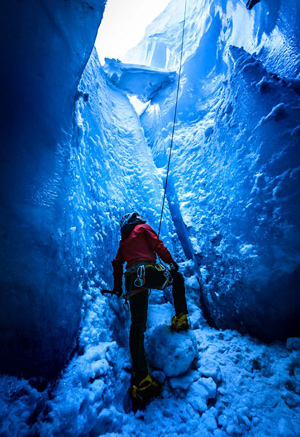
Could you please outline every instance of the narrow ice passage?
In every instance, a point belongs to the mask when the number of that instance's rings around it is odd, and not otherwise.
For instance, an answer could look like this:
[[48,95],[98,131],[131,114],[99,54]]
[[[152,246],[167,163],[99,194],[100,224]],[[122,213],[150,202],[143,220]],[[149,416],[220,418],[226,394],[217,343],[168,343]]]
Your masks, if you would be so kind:
[[[0,395],[0,436],[38,436],[182,436],[211,437],[300,437],[300,342],[298,326],[299,304],[299,144],[300,122],[299,86],[300,62],[300,4],[292,0],[263,0],[249,13],[242,0],[188,0],[185,49],[172,163],[161,237],[178,263],[185,278],[191,330],[187,333],[170,333],[168,326],[174,313],[170,289],[151,292],[145,346],[152,374],[163,383],[162,395],[135,415],[125,402],[132,368],[128,344],[130,315],[119,298],[102,296],[99,289],[113,287],[111,262],[119,245],[119,220],[126,212],[138,210],[156,231],[158,227],[171,134],[181,35],[182,0],[171,0],[165,11],[148,27],[144,39],[128,53],[125,64],[111,59],[103,69],[92,46],[105,4],[102,0],[63,2],[42,0],[28,23],[23,23],[25,5],[16,1],[1,30],[16,43],[3,49],[7,61],[0,73],[4,85],[12,75],[13,85],[2,90],[4,106],[8,111],[4,119],[5,149],[0,159],[1,203],[1,292],[0,345],[5,359],[1,360]],[[149,102],[139,117],[131,104],[127,92]],[[218,329],[208,326],[207,314]],[[203,294],[201,303],[199,281]]]
[[[93,199],[86,215],[83,209],[78,209],[78,222],[82,225],[72,231],[86,236],[82,244],[89,245],[93,261],[91,266],[83,259],[79,262],[88,269],[90,280],[84,286],[81,331],[77,352],[55,385],[49,390],[41,390],[35,382],[6,377],[1,379],[1,392],[2,412],[9,406],[10,413],[1,423],[4,434],[25,436],[32,432],[42,436],[119,435],[170,435],[220,436],[234,435],[279,436],[298,435],[296,414],[298,406],[297,381],[299,368],[297,364],[299,342],[290,340],[286,348],[284,344],[267,345],[231,330],[220,331],[210,328],[203,319],[198,301],[198,286],[192,260],[186,261],[166,207],[166,222],[171,230],[170,234],[163,233],[164,241],[173,247],[173,255],[181,260],[180,267],[186,278],[188,304],[192,327],[191,348],[195,338],[197,352],[190,365],[186,337],[174,333],[177,350],[165,336],[164,326],[168,325],[173,314],[170,292],[153,291],[150,300],[146,349],[152,363],[168,366],[153,373],[165,383],[162,398],[154,400],[143,413],[124,412],[124,395],[129,387],[131,366],[128,345],[129,315],[116,297],[102,297],[98,287],[110,287],[110,264],[117,246],[118,235],[109,234],[110,243],[104,253],[88,239],[95,234],[97,242],[110,230],[105,219],[116,207],[126,209],[125,200],[130,199],[130,208],[142,210],[154,226],[158,219],[162,189],[162,181],[153,162],[150,150],[146,144],[140,122],[126,96],[106,83],[94,53],[79,88],[81,93],[77,101],[74,133],[76,146],[72,159],[74,178],[77,182],[72,196],[77,196],[77,204],[84,203],[87,198]],[[96,75],[98,87],[89,87],[91,74]],[[91,235],[83,231],[90,221]],[[118,149],[113,143],[118,138]],[[88,94],[88,104],[83,98]],[[111,166],[105,166],[108,158]],[[107,177],[103,186],[103,174]],[[87,178],[77,177],[84,173]],[[14,398],[9,395],[13,388]],[[100,177],[102,182],[99,190]]]

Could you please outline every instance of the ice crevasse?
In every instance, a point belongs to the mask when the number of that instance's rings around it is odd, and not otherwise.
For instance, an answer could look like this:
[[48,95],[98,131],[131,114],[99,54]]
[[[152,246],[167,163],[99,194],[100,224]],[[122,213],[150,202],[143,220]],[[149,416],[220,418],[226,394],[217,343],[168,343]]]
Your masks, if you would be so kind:
[[[129,210],[139,210],[156,230],[158,225],[172,127],[182,28],[182,1],[172,0],[165,11],[150,25],[142,42],[127,55],[126,64],[111,60],[102,69],[93,46],[105,4],[101,0],[66,2],[44,0],[25,4],[33,13],[32,19],[24,22],[25,5],[17,1],[5,6],[2,16],[2,41],[10,34],[10,43],[3,46],[2,95],[1,198],[1,263],[0,346],[2,351],[1,372],[32,378],[12,383],[10,379],[1,379],[1,398],[10,397],[12,384],[26,409],[21,425],[25,436],[31,423],[38,421],[37,431],[43,435],[99,435],[104,432],[132,432],[132,423],[122,413],[122,392],[129,383],[129,360],[127,344],[128,319],[119,302],[101,297],[98,289],[112,287],[111,261],[116,252],[119,236],[119,218]],[[188,0],[182,73],[171,169],[161,237],[181,264],[189,291],[192,321],[203,357],[194,357],[199,368],[181,379],[174,376],[169,385],[180,394],[175,402],[167,390],[162,414],[169,418],[170,436],[175,430],[170,411],[178,410],[182,393],[190,388],[186,410],[181,410],[182,434],[190,432],[184,425],[193,414],[201,415],[208,434],[215,428],[223,428],[229,436],[251,429],[249,411],[241,400],[235,426],[215,410],[206,411],[220,383],[220,371],[210,360],[213,355],[228,369],[225,360],[233,359],[252,376],[259,369],[261,379],[271,377],[274,369],[264,363],[264,356],[283,357],[279,346],[264,355],[253,340],[236,338],[235,332],[217,333],[218,352],[210,350],[213,334],[201,330],[205,324],[198,309],[201,305],[211,324],[220,329],[233,329],[270,341],[299,335],[297,320],[299,312],[299,152],[300,118],[299,93],[299,3],[291,0],[262,1],[249,13],[241,0]],[[156,314],[166,323],[172,311],[167,293],[154,295],[149,336],[160,329]],[[56,376],[73,353],[73,357],[49,407],[38,378]],[[133,94],[148,102],[143,114],[137,115],[127,94]],[[285,409],[297,406],[298,398],[294,393],[284,392]],[[276,429],[283,436],[291,433],[285,415]],[[290,376],[298,375],[295,355],[288,361]],[[271,392],[259,401],[273,408]],[[234,387],[233,369],[228,374],[228,387]],[[242,343],[246,354],[243,359],[239,351]],[[16,406],[11,415],[18,416],[20,407]],[[41,409],[45,417],[37,420]],[[191,421],[194,432],[198,425]],[[66,389],[72,386],[72,396]]]

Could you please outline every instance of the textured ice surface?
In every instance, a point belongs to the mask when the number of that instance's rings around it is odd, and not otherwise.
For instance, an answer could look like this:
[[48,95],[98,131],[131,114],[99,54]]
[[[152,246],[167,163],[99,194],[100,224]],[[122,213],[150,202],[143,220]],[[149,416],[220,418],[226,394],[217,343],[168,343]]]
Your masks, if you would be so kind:
[[[108,82],[101,68],[95,50],[80,82],[74,120],[74,145],[72,157],[73,189],[71,196],[76,212],[77,223],[73,233],[77,243],[79,263],[84,269],[87,283],[99,280],[104,288],[112,286],[112,271],[111,262],[116,253],[120,236],[119,221],[125,213],[137,210],[143,215],[153,228],[157,229],[163,192],[161,178],[154,164],[151,153],[145,140],[139,119],[125,93],[117,89]],[[162,232],[164,240],[171,250],[182,252],[167,207]]]
[[[285,0],[263,1],[252,10],[251,14],[245,7],[245,3],[239,0],[217,1],[202,0],[198,1],[194,0],[187,3],[187,8],[183,60],[186,68],[190,66],[189,72],[194,78],[203,79],[210,73],[221,73],[225,71],[222,62],[227,56],[228,47],[232,45],[243,48],[250,54],[258,53],[268,70],[281,76],[287,76],[297,80],[299,72],[298,68],[300,59],[298,25],[299,3],[292,0]],[[125,62],[140,64],[161,68],[174,69],[179,67],[181,41],[182,33],[182,22],[184,14],[184,3],[180,0],[172,0],[164,11],[148,26],[145,36],[137,46],[129,51],[125,58]]]

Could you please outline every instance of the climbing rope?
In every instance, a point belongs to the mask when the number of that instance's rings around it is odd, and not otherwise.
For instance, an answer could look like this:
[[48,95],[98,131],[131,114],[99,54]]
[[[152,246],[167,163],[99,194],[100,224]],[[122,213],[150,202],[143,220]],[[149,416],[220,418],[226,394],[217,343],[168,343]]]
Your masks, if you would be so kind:
[[170,148],[168,162],[166,179],[165,183],[163,200],[162,205],[160,220],[158,232],[158,237],[159,237],[161,229],[163,214],[166,196],[167,187],[170,168],[171,157],[173,146],[175,128],[176,124],[177,112],[178,101],[180,85],[181,72],[182,68],[183,49],[184,45],[185,24],[186,18],[186,8],[187,0],[185,0],[184,15],[182,31],[181,53],[180,58],[180,64],[178,76],[177,90],[176,95],[176,99],[174,115],[172,132]]

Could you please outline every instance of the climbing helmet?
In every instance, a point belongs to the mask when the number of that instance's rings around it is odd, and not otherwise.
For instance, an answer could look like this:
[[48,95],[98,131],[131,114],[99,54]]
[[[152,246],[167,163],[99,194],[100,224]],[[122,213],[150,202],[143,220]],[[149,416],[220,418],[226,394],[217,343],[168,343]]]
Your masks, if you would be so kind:
[[136,212],[132,212],[124,215],[120,222],[120,224],[121,232],[126,229],[127,226],[130,225],[135,224],[139,224],[146,223],[142,216],[141,216]]

